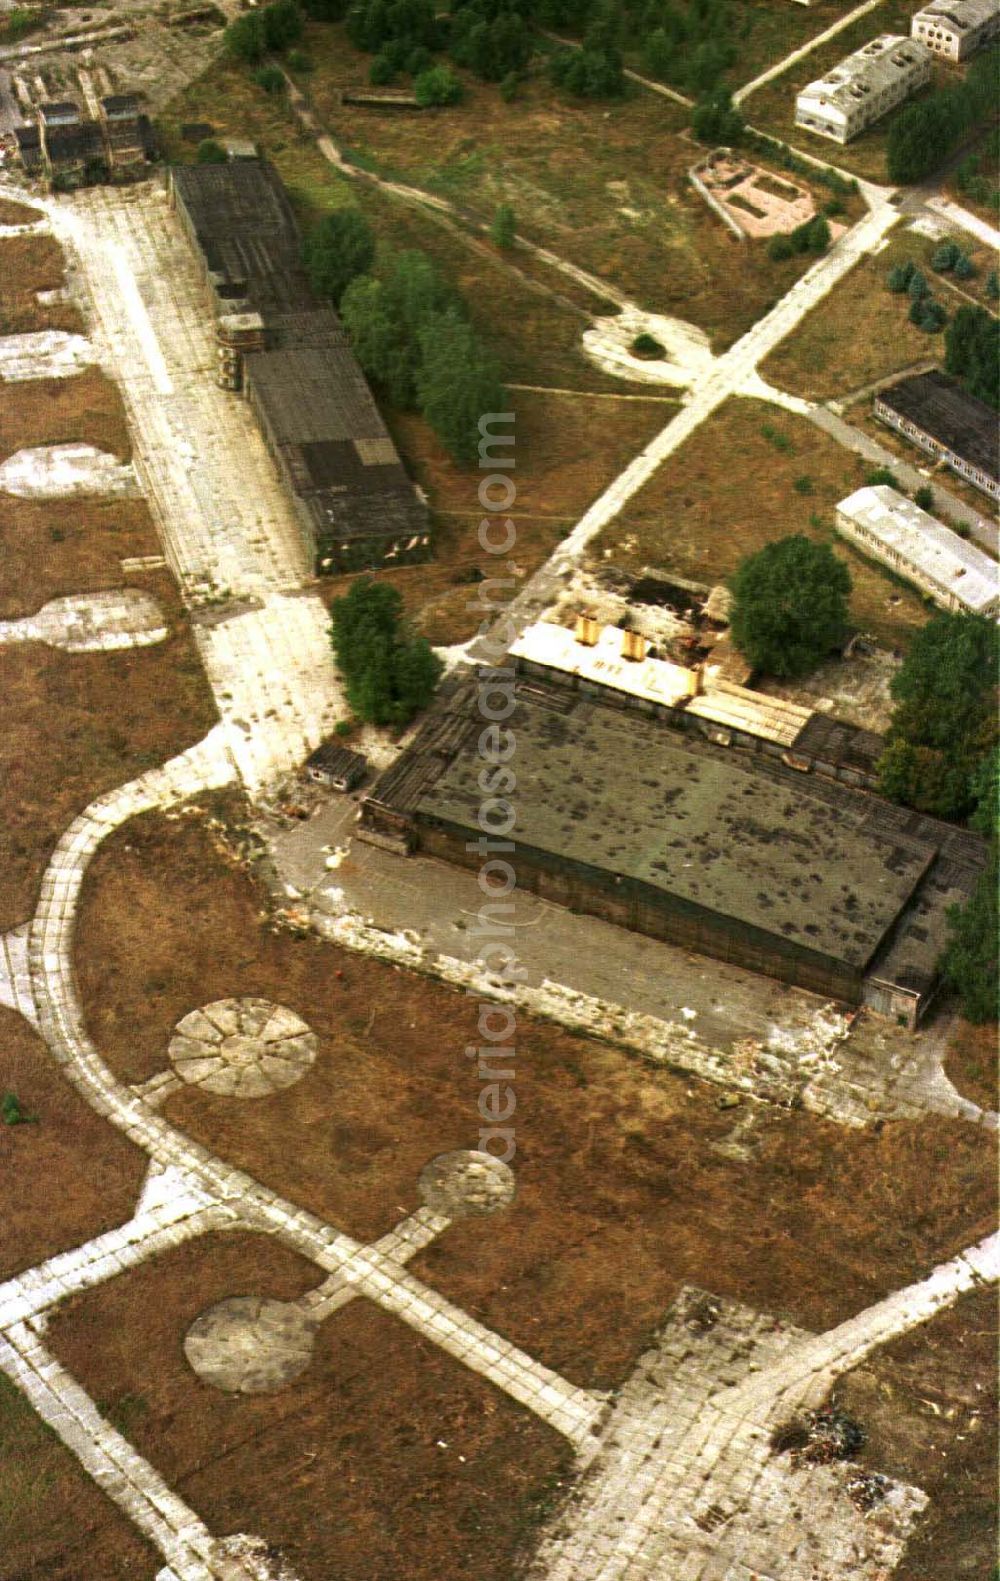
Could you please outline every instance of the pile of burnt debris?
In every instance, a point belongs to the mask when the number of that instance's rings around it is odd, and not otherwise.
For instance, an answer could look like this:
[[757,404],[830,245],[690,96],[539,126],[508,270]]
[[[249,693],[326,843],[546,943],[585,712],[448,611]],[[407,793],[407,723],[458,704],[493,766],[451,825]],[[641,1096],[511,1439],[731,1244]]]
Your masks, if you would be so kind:
[[788,1453],[794,1464],[826,1465],[838,1461],[852,1460],[865,1443],[865,1434],[859,1423],[831,1403],[813,1411],[807,1411],[794,1420],[778,1428],[772,1437],[771,1446],[775,1453]]

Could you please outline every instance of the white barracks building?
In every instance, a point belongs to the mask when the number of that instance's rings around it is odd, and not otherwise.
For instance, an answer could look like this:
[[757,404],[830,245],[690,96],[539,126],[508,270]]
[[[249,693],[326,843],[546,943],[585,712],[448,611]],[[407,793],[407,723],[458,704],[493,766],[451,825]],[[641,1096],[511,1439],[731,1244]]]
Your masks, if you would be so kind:
[[962,61],[1000,33],[1000,0],[933,0],[915,14],[911,27],[912,36],[940,57],[953,61]]
[[845,144],[906,99],[930,80],[933,56],[923,43],[900,35],[882,34],[843,60],[824,77],[805,86],[796,98],[795,125]]

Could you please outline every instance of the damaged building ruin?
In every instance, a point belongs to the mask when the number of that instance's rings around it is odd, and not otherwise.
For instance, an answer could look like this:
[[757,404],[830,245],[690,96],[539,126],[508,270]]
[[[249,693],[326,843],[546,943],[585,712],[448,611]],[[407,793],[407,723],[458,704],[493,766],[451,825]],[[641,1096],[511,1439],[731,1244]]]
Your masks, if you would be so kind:
[[277,173],[254,155],[228,159],[225,163],[172,168],[169,180],[170,199],[202,265],[207,302],[216,321],[220,384],[246,396],[292,504],[316,576],[421,562],[432,556],[431,534],[426,507],[404,469],[335,310],[315,299],[301,264],[301,242],[294,215]]
[[[846,1002],[866,1005],[913,1028],[935,994],[947,907],[968,898],[985,861],[985,844],[978,836],[856,790],[829,774],[830,765],[811,754],[811,720],[799,721],[796,753],[762,751],[760,740],[720,737],[704,717],[676,726],[697,695],[638,710],[621,688],[525,663],[514,654],[514,668],[493,672],[498,688],[507,688],[513,710],[495,730],[515,740],[516,795],[510,795],[510,828],[491,822],[500,861],[510,863],[518,887],[578,911]],[[360,806],[359,838],[405,853],[419,852],[480,870],[483,835],[481,676],[448,682],[410,747],[380,776]]]

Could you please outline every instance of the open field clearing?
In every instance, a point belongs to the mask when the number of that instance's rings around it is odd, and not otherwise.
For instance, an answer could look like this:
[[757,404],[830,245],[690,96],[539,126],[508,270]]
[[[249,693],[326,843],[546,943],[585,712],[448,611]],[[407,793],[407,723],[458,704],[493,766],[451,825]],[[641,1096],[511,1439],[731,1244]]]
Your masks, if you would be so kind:
[[351,190],[365,211],[384,252],[417,247],[431,256],[445,277],[461,290],[472,320],[498,360],[505,380],[618,394],[662,392],[605,374],[584,355],[581,345],[582,332],[607,308],[576,282],[554,272],[525,252],[499,253],[493,245],[431,210],[403,205],[375,189],[363,186]]
[[[711,584],[729,577],[744,557],[774,540],[799,531],[818,540],[832,540],[835,503],[863,483],[869,466],[801,417],[752,400],[732,398],[702,426],[594,542],[593,555],[629,569],[651,565]],[[839,542],[836,551],[848,564],[853,581],[852,611],[855,622],[888,646],[905,645],[908,635],[928,618],[921,597]]]
[[[529,79],[514,104],[504,104],[496,88],[468,78],[464,103],[421,116],[340,105],[341,87],[366,80],[371,58],[352,50],[339,27],[312,26],[303,45],[316,67],[299,81],[332,136],[360,166],[424,187],[451,201],[472,218],[489,224],[498,202],[512,203],[524,236],[559,253],[630,294],[646,309],[683,317],[709,332],[716,351],[731,343],[788,289],[805,265],[801,257],[778,264],[768,260],[764,244],[741,247],[687,184],[687,171],[702,152],[685,134],[687,111],[638,88],[610,110],[558,97],[545,79]],[[272,103],[257,111],[252,100],[266,98],[230,64],[220,61],[170,107],[163,124],[171,157],[180,151],[179,130],[184,123],[202,122],[260,137],[292,191],[325,207],[330,201],[314,175],[295,172],[302,144],[290,123]],[[314,151],[303,156],[312,171]]]
[[38,211],[29,206],[7,198],[0,198],[0,225],[24,225],[37,223],[38,218]]
[[[516,500],[509,512],[518,537],[500,573],[496,558],[481,548],[477,534],[484,514],[477,498],[478,474],[455,467],[422,419],[412,414],[394,414],[391,425],[394,437],[413,477],[427,490],[435,513],[435,560],[426,566],[378,573],[394,582],[403,594],[410,617],[431,641],[445,645],[466,640],[476,633],[483,617],[473,581],[479,576],[512,575],[523,580],[539,568],[591,503],[670,418],[674,404],[654,401],[622,402],[516,391],[510,405],[515,412]],[[331,599],[345,592],[350,579],[342,578],[323,584],[323,598]]]
[[0,847],[4,877],[0,902],[0,928],[23,923],[33,910],[42,873],[52,849],[67,823],[95,797],[195,743],[215,723],[215,709],[180,606],[168,604],[172,584],[167,577],[144,577],[141,584],[166,603],[173,630],[166,642],[153,647],[114,653],[64,653],[34,642],[0,647],[0,688],[5,700],[5,728],[0,748],[6,807]]
[[82,1469],[72,1454],[54,1436],[7,1377],[0,1374],[0,1459],[5,1469],[0,1491],[0,1523],[5,1537],[0,1555],[0,1581],[81,1581],[84,1575],[100,1576],[100,1581],[151,1581],[159,1566],[159,1558]]
[[241,1396],[223,1393],[195,1377],[179,1343],[192,1322],[208,1306],[239,1291],[291,1300],[319,1281],[318,1270],[261,1236],[214,1236],[172,1253],[72,1303],[56,1319],[48,1337],[57,1355],[96,1396],[118,1402],[136,1446],[216,1531],[250,1530],[277,1544],[303,1581],[435,1581],[461,1573],[477,1581],[511,1581],[515,1556],[549,1502],[570,1455],[558,1434],[366,1300],[358,1301],[320,1326],[311,1364],[300,1378],[274,1395]]
[[[162,551],[145,502],[142,498],[106,498],[92,496],[76,499],[33,500],[5,497],[0,515],[0,545],[6,570],[0,590],[0,619],[32,614],[51,598],[123,585],[122,558],[159,555]],[[173,581],[145,573],[129,573],[128,581],[157,594],[173,592]]]
[[144,1154],[125,1137],[111,1129],[74,1090],[40,1038],[18,1014],[0,1006],[0,1089],[12,1092],[35,1122],[3,1127],[0,1131],[0,1161],[4,1177],[5,1210],[0,1227],[0,1278],[5,1278],[129,1219],[148,1164]]
[[[818,0],[809,6],[797,5],[793,8],[784,0],[745,0],[740,8],[742,15],[735,30],[739,51],[738,61],[725,75],[726,84],[734,89],[747,83],[822,33],[857,5],[860,0]],[[881,30],[883,13],[892,9],[884,5],[873,10],[868,19],[874,31]]]
[[864,259],[763,363],[759,371],[768,382],[791,393],[818,400],[842,397],[923,361],[935,361],[943,356],[943,337],[914,327],[908,320],[909,297],[891,294],[885,282],[891,268],[911,260],[925,273],[932,291],[950,314],[970,298],[984,300],[984,282],[992,263],[986,248],[973,246],[968,250],[977,273],[971,281],[954,281],[951,275],[934,273],[929,263],[938,243],[912,232],[896,230],[881,253]]
[[[8,335],[55,329],[79,333],[84,327],[78,307],[72,302],[40,303],[36,293],[62,290],[65,285],[64,261],[60,247],[53,237],[45,234],[0,237],[0,334]],[[38,210],[29,211],[30,219],[17,219],[14,223],[31,223],[39,218]]]
[[955,1307],[879,1352],[861,1368],[842,1379],[835,1392],[839,1405],[864,1424],[868,1437],[859,1458],[863,1466],[920,1486],[931,1499],[892,1581],[923,1581],[946,1576],[956,1581],[977,1581],[988,1574],[997,1552],[997,1524],[994,1476],[997,1453],[997,1397],[996,1366],[998,1320],[995,1292],[985,1291],[963,1297]]
[[945,1068],[950,1078],[961,1093],[983,1107],[997,1109],[998,1105],[998,1038],[996,1025],[977,1026],[963,1021],[959,1021],[949,1047]]
[[[164,572],[142,572],[139,585],[159,599],[171,635],[159,646],[112,653],[65,653],[35,642],[0,646],[0,685],[5,701],[5,728],[0,746],[6,801],[0,847],[4,877],[0,899],[0,928],[16,927],[32,913],[43,868],[64,826],[96,796],[198,740],[215,720],[215,709],[172,577]],[[106,499],[91,497],[33,501],[5,495],[0,520],[0,541],[5,567],[0,616],[32,615],[53,597],[121,587],[130,579],[121,569],[121,558],[156,554],[161,550],[145,502],[138,498]],[[32,380],[5,385],[0,410],[0,461],[19,449],[71,442],[89,443],[125,461],[131,453],[123,403],[115,386],[96,368],[70,378]],[[53,239],[30,237],[29,267],[43,268],[43,279],[61,278],[61,256]]]
[[69,378],[39,378],[1,386],[3,397],[0,413],[0,462],[21,448],[29,448],[43,442],[51,445],[80,442],[111,453],[124,462],[130,459],[131,445],[124,409],[116,386],[97,368],[91,368]]

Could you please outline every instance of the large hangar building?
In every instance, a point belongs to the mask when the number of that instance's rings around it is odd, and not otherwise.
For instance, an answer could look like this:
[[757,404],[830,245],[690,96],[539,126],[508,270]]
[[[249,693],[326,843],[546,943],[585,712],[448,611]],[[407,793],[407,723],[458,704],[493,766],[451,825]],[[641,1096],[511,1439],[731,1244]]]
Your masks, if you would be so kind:
[[[505,725],[516,743],[511,862],[518,886],[567,907],[850,1003],[862,1003],[913,1026],[935,992],[946,908],[970,894],[985,857],[978,836],[767,759],[721,746],[557,683],[517,677],[514,711]],[[361,806],[361,838],[479,869],[482,862],[480,716],[475,682],[464,681],[434,708],[409,750],[383,774]]]

